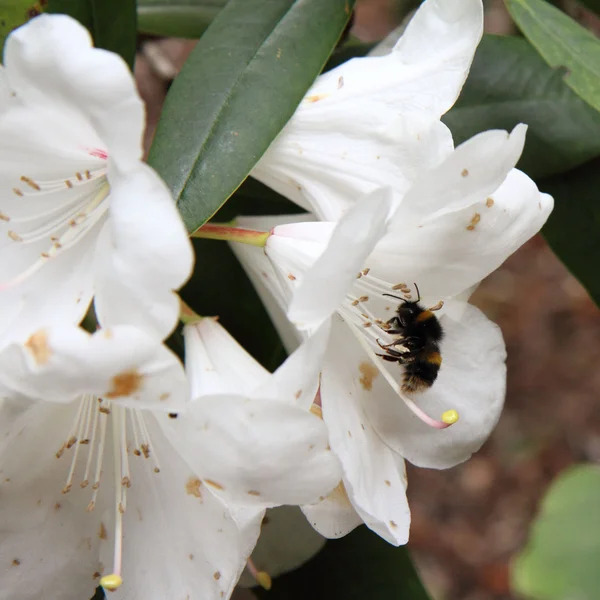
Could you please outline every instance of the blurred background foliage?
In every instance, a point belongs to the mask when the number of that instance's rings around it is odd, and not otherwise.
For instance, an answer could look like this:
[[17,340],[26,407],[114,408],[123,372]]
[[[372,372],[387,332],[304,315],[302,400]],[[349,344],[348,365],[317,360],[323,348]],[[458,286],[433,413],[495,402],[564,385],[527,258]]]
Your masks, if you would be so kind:
[[[597,564],[600,558],[600,470],[595,466],[572,467],[575,463],[600,461],[600,374],[596,367],[600,337],[600,316],[591,299],[600,302],[600,211],[597,198],[600,181],[600,45],[600,2],[596,0],[486,0],[486,31],[460,99],[444,119],[458,143],[483,130],[493,128],[510,129],[521,121],[529,125],[526,147],[519,166],[556,199],[556,209],[542,233],[552,252],[540,236],[530,242],[482,284],[472,300],[502,327],[508,346],[509,383],[506,409],[498,427],[480,453],[464,465],[443,473],[409,468],[409,498],[414,515],[409,549],[424,580],[424,588],[405,548],[395,549],[362,528],[341,540],[330,541],[299,570],[277,578],[271,591],[255,591],[259,598],[334,598],[486,600],[513,600],[524,596],[544,600],[595,600],[600,596]],[[296,104],[333,51],[325,70],[366,52],[409,17],[419,0],[357,0],[352,20],[348,22],[353,2],[342,0],[272,0],[255,28],[244,28],[245,19],[259,11],[261,0],[189,0],[113,0],[0,0],[0,37],[44,10],[72,14],[90,29],[97,45],[120,53],[134,68],[140,91],[148,107],[147,152],[160,116],[164,115],[149,159],[171,186],[191,231],[215,213],[220,222],[244,214],[299,212],[297,207],[253,180],[244,180],[249,170],[292,113]],[[248,279],[225,244],[196,239],[197,270],[183,292],[184,299],[202,315],[218,314],[222,322],[267,368],[275,368],[286,355]],[[243,153],[222,142],[228,129],[244,136]],[[271,530],[288,542],[298,525],[281,523]],[[282,94],[275,110],[260,93],[266,79],[270,95],[276,89]],[[278,571],[269,552],[257,552],[257,567]],[[273,48],[284,49],[282,64],[273,59]],[[216,179],[209,187],[198,187],[206,178],[206,170]],[[256,69],[256,64],[270,56],[269,68]],[[228,74],[215,84],[215,71]],[[255,592],[239,590],[240,599]],[[182,75],[170,86],[186,62]]]

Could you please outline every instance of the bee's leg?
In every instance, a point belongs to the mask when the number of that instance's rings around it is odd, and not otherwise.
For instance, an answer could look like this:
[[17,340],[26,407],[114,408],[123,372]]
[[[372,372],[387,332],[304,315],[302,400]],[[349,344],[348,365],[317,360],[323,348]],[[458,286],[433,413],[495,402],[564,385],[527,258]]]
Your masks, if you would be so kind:
[[399,327],[403,327],[403,324],[400,319],[399,316],[394,316],[385,323],[391,325],[393,324],[398,326]]
[[385,360],[391,362],[397,362],[401,363],[402,362],[402,358],[401,357],[393,356],[386,354],[378,354],[376,355],[381,357]]
[[380,348],[384,349],[384,350],[388,351],[388,349],[399,344],[403,340],[396,340],[390,343],[385,345],[381,343],[379,339],[376,340],[376,341]]

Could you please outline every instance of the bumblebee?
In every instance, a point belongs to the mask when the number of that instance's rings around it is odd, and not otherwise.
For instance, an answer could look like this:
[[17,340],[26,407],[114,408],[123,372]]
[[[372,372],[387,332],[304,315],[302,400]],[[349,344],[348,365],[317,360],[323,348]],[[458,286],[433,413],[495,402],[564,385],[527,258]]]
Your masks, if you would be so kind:
[[432,386],[436,379],[442,362],[439,344],[443,336],[443,330],[439,321],[433,311],[438,310],[443,306],[442,302],[431,308],[427,309],[420,305],[420,293],[415,283],[418,296],[417,301],[412,301],[390,294],[382,294],[403,301],[396,309],[396,315],[385,324],[390,327],[385,329],[388,334],[399,336],[389,344],[384,345],[377,339],[378,344],[386,353],[377,355],[387,361],[396,362],[404,366],[403,381],[401,389],[406,392],[415,392],[422,391]]

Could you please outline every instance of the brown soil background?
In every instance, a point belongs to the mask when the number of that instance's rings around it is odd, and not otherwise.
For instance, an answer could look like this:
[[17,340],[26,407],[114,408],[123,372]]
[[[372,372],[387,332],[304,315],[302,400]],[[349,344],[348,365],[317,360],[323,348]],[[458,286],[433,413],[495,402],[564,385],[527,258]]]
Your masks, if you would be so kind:
[[[526,542],[529,525],[548,485],[559,472],[579,461],[600,461],[600,370],[595,369],[600,345],[600,313],[579,284],[553,254],[540,236],[525,245],[479,287],[472,301],[502,327],[508,350],[508,392],[505,410],[498,426],[481,451],[464,465],[443,472],[409,468],[409,498],[414,518],[409,546],[433,598],[437,600],[514,600],[509,587],[510,562]],[[135,76],[148,108],[148,147],[170,82],[193,47],[193,42],[175,39],[141,40]],[[358,0],[353,33],[365,41],[379,40],[398,24],[397,0]],[[510,34],[515,30],[500,0],[487,3],[486,31],[499,34]],[[569,12],[598,32],[594,17],[571,4]],[[238,599],[252,595],[243,591]]]

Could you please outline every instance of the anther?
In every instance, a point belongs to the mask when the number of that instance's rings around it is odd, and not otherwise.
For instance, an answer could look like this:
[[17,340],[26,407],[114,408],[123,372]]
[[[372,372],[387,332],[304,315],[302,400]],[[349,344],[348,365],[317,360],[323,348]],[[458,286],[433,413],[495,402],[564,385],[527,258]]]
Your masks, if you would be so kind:
[[249,558],[246,565],[249,572],[252,576],[256,580],[258,584],[266,590],[270,590],[272,586],[272,580],[270,576],[266,571],[258,570],[252,559],[253,558]]
[[115,591],[122,585],[123,581],[121,576],[116,574],[112,574],[101,577],[99,584],[106,590],[111,591]]
[[451,425],[455,423],[459,420],[459,413],[455,410],[448,410],[443,413],[441,418],[443,422],[449,425]]
[[40,186],[33,180],[31,178],[24,176],[20,176],[20,180],[28,185],[37,191],[41,190]]

